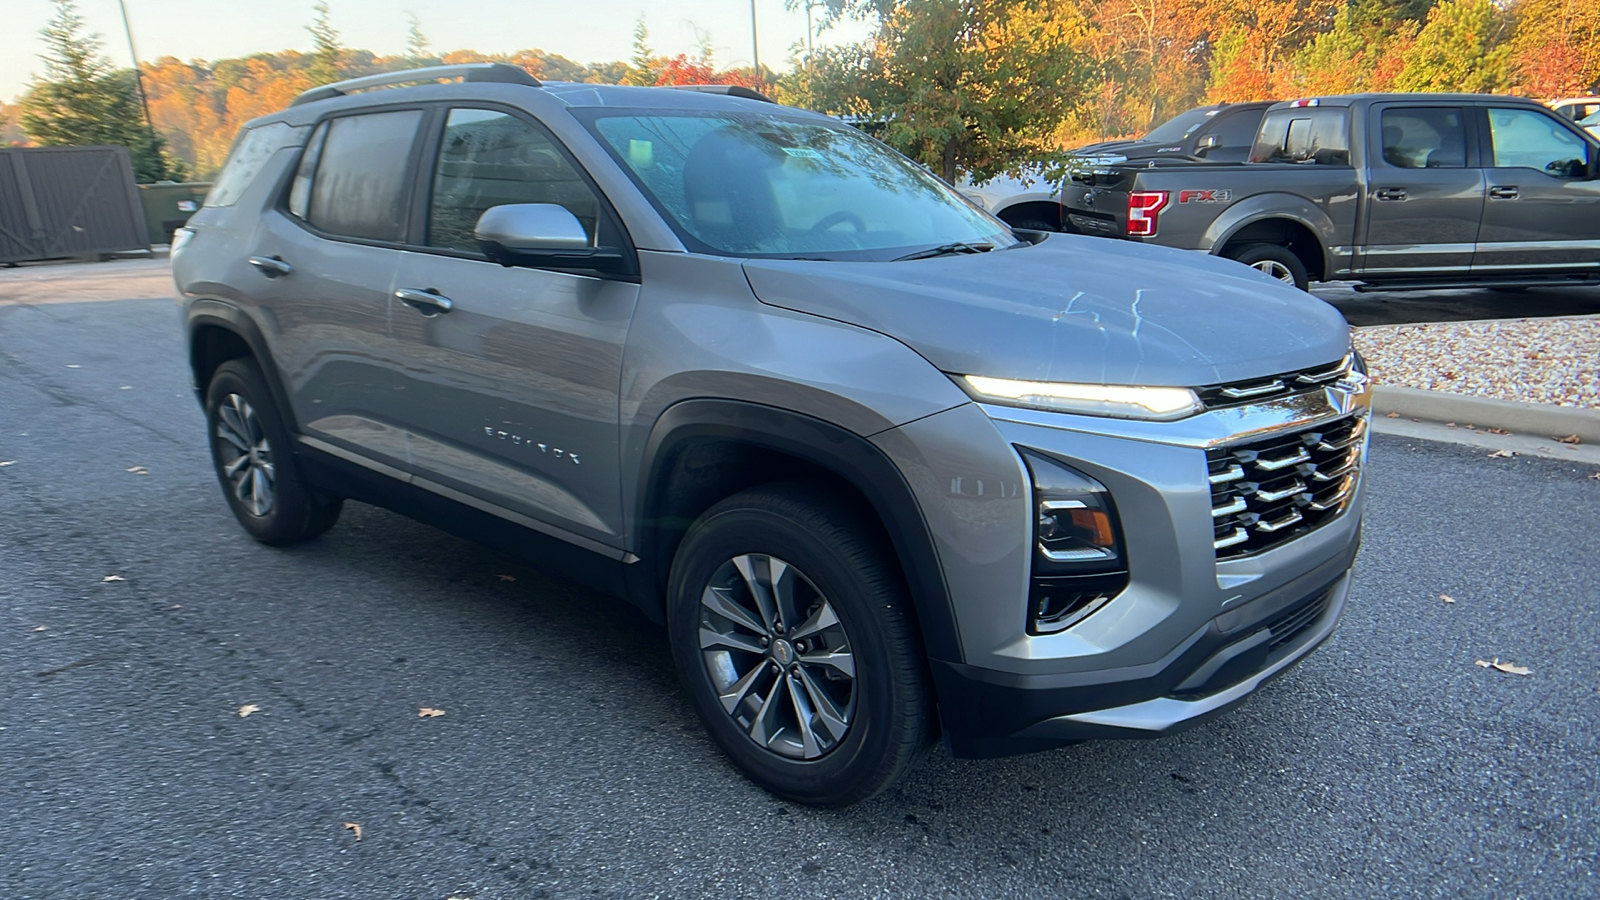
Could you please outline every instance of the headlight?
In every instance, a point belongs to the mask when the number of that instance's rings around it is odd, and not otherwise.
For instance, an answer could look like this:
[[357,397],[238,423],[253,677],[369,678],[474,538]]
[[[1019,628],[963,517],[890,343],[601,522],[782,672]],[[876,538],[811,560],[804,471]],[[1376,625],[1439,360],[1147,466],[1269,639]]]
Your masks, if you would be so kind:
[[1200,411],[1203,407],[1196,393],[1189,388],[1171,387],[1110,385],[1027,381],[962,374],[955,379],[971,397],[979,401],[1064,412],[1119,418],[1170,421],[1186,417]]
[[1091,477],[1041,453],[1019,447],[1031,475],[1035,502],[1034,547],[1027,628],[1030,634],[1053,634],[1078,623],[1110,602],[1128,583],[1127,563],[1121,545],[1121,530],[1114,504],[1105,486]]

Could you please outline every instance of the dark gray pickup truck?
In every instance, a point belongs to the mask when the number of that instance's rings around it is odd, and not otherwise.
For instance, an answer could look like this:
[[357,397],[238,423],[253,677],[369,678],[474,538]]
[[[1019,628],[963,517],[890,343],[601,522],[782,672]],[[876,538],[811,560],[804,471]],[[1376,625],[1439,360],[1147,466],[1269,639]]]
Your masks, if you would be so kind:
[[1476,285],[1527,286],[1600,283],[1600,145],[1577,126],[1533,101],[1501,96],[1454,94],[1368,94],[1295,100],[1274,105],[1265,115],[1249,160],[1242,163],[1163,161],[1118,165],[1081,164],[1072,168],[1060,196],[1071,224],[1084,233],[1199,250],[1240,261],[1303,288],[1311,281],[1356,280],[1358,290],[1402,290]]

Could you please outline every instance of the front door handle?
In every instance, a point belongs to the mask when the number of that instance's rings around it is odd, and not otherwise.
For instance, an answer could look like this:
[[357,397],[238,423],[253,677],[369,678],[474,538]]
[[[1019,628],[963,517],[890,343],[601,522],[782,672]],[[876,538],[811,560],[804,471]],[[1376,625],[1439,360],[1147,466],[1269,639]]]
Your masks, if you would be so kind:
[[1376,191],[1376,199],[1380,201],[1403,201],[1407,199],[1407,191],[1403,188],[1383,188]]
[[293,271],[292,267],[278,256],[268,257],[254,256],[247,259],[248,263],[259,270],[262,274],[269,278],[275,278],[288,275]]
[[426,317],[430,317],[449,312],[453,307],[453,303],[450,299],[439,294],[434,289],[414,289],[402,288],[394,291],[395,297],[415,309]]
[[1491,199],[1517,199],[1519,196],[1519,188],[1516,186],[1492,186],[1489,191],[1489,195]]

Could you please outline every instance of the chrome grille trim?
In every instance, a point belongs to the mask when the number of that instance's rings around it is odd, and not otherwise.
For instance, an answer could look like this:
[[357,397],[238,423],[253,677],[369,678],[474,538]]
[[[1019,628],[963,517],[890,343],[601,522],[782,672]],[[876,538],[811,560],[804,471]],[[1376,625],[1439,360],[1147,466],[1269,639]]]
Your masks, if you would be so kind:
[[[1206,450],[1216,553],[1219,560],[1238,558],[1271,549],[1332,521],[1345,510],[1356,492],[1368,428],[1369,410],[1364,407],[1336,420],[1255,436]],[[1244,477],[1232,476],[1237,469]]]
[[1222,408],[1239,405],[1246,402],[1277,397],[1286,397],[1319,389],[1347,378],[1356,370],[1355,358],[1351,353],[1336,362],[1311,368],[1233,383],[1211,385],[1198,388],[1197,392],[1203,404],[1209,409]]

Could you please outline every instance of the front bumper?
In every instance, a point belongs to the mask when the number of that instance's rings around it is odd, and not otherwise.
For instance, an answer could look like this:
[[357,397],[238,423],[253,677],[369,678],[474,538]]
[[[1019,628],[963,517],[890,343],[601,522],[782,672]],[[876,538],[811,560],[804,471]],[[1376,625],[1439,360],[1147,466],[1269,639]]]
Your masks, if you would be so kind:
[[1207,721],[1240,703],[1264,683],[1287,670],[1321,644],[1333,632],[1349,590],[1352,565],[1360,543],[1358,530],[1343,552],[1275,590],[1214,617],[1162,659],[1146,665],[1070,674],[1023,675],[934,660],[932,666],[947,741],[957,757],[990,757],[1037,751],[1087,739],[1152,737],[1181,731]]

